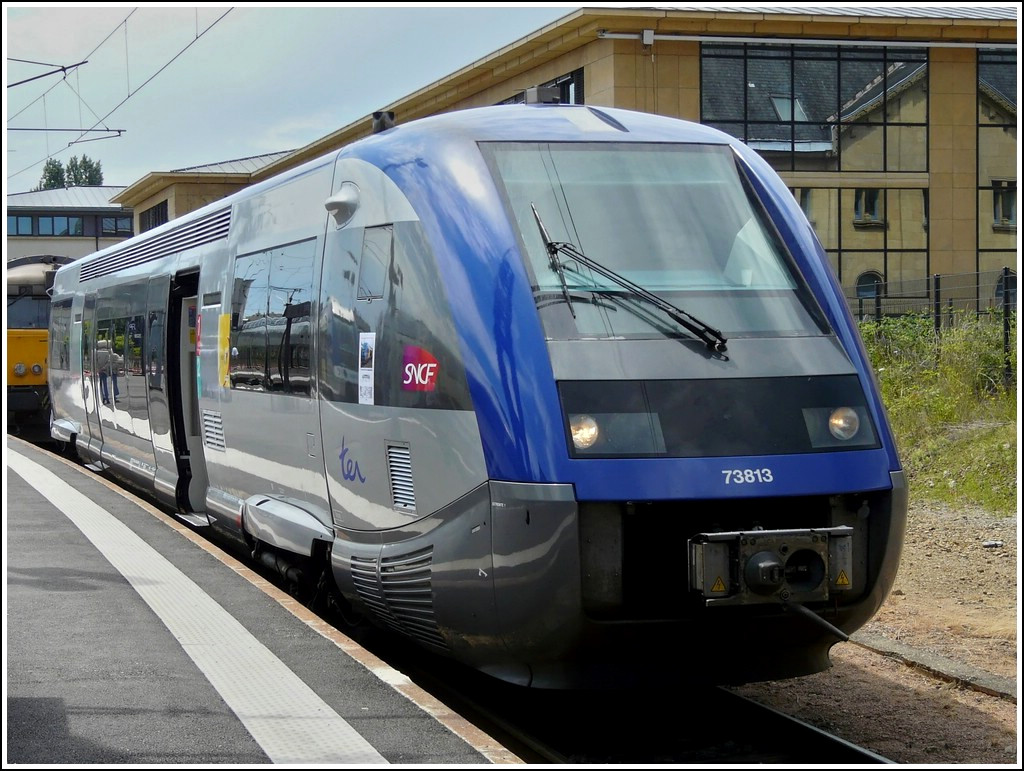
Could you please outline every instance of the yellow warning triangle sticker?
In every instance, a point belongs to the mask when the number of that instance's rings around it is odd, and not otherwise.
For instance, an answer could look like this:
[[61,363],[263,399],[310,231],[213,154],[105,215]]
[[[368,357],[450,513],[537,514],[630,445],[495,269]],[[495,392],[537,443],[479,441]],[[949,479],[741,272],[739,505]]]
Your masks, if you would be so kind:
[[726,592],[726,587],[721,577],[718,577],[711,589],[712,592]]
[[842,569],[836,579],[835,584],[838,586],[849,586],[850,582],[845,572]]

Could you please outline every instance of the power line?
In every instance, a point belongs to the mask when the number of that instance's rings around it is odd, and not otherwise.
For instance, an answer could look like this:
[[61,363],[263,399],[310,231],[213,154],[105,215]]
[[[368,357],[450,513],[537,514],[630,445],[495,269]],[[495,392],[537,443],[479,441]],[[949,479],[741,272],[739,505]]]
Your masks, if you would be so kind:
[[90,129],[74,128],[55,128],[45,127],[41,128],[27,127],[15,127],[5,129],[8,131],[29,131],[38,132],[42,131],[49,132],[75,132],[84,133],[98,131],[114,132],[123,133],[127,129],[112,129],[104,128],[100,129],[94,128]]
[[[75,144],[104,139],[112,137],[101,137],[90,139],[81,139],[86,134],[94,130],[143,88],[153,80],[202,37],[227,16],[234,8],[228,8],[223,14],[216,19],[202,32],[197,32],[196,36],[183,48],[133,91],[128,92],[130,93],[88,129],[81,129],[81,135],[76,139],[71,141],[62,151]],[[52,158],[55,153],[54,152],[7,177],[11,179]],[[139,9],[135,8],[89,55],[90,56],[109,39],[121,26],[126,25],[127,20]],[[103,129],[109,131],[120,131],[122,130]],[[126,52],[126,70],[128,65]],[[49,90],[40,97],[45,97]]]
[[[94,48],[84,59],[88,60],[125,24],[138,9],[135,8],[98,44]],[[23,112],[31,107],[39,101],[43,99],[54,89],[59,85],[59,83],[54,85],[14,115],[8,118],[8,123]],[[63,82],[67,82],[65,78]]]
[[[45,73],[13,83],[7,85],[6,88],[10,88],[28,83],[58,73],[62,73],[66,76],[68,71],[88,63],[88,60],[74,64],[65,66],[57,65],[44,65],[58,68],[50,72]],[[26,60],[12,59],[7,59],[11,61],[35,64],[39,64],[34,62],[27,62]]]

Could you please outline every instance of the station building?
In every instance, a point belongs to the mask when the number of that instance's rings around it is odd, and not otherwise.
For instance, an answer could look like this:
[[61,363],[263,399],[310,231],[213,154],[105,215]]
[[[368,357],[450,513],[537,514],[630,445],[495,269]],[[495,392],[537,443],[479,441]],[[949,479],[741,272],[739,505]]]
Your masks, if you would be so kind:
[[81,186],[8,194],[6,198],[7,231],[6,246],[6,259],[40,255],[54,255],[76,259],[125,240],[133,235],[133,213],[130,208],[109,200],[125,189],[119,186]]
[[[764,156],[788,184],[815,229],[849,298],[928,299],[933,274],[970,275],[962,290],[980,306],[998,302],[1000,269],[1017,266],[1017,9],[979,4],[960,7],[767,7],[583,8],[381,109],[401,123],[443,112],[530,99],[645,111],[709,124],[741,139]],[[189,175],[152,173],[112,199],[135,212],[137,232],[210,202],[210,195],[225,195],[370,135],[373,116],[366,116],[295,151],[264,158],[258,168],[234,171],[231,179],[215,179],[218,170],[193,169]]]

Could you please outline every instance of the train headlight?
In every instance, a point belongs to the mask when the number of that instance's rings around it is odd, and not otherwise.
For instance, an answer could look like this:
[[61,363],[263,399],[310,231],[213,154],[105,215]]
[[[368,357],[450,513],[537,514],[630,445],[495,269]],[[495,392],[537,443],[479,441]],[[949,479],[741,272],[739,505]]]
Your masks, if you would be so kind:
[[14,374],[19,377],[23,377],[26,373],[26,367],[23,363],[19,362],[15,364],[13,370]]
[[32,365],[31,370],[34,375],[38,376],[42,374],[44,368],[39,364],[37,363]]
[[843,406],[839,407],[815,407],[802,409],[811,447],[815,449],[847,449],[877,447],[878,441],[869,415],[865,406]]
[[834,410],[829,416],[828,425],[829,431],[835,438],[843,441],[847,441],[853,438],[858,432],[860,425],[860,420],[855,410],[849,407],[841,407]]
[[570,430],[574,446],[578,449],[587,449],[593,446],[597,441],[600,435],[600,430],[597,421],[589,415],[582,414],[570,415]]

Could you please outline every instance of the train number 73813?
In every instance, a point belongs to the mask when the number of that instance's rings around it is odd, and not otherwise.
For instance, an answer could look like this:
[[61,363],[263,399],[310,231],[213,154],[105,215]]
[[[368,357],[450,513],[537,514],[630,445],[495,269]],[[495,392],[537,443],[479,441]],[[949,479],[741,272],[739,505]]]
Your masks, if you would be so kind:
[[774,478],[772,470],[768,468],[726,469],[722,470],[725,484],[746,484],[769,483],[773,482]]

